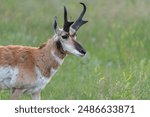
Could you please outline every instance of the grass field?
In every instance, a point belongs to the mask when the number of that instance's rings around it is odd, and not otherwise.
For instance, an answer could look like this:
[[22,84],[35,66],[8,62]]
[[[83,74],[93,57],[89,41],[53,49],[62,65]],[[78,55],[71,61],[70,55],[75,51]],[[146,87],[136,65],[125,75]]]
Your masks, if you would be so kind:
[[[82,2],[85,2],[88,8],[85,17],[89,22],[79,30],[77,38],[84,46],[88,52],[84,58],[80,58],[73,56],[68,56],[63,64],[51,81],[42,92],[42,99],[118,99],[150,99],[150,28],[150,1],[146,0],[82,0]],[[58,20],[60,27],[63,25],[63,6],[66,5],[72,20],[73,19],[77,18],[81,10],[79,3],[81,0],[69,1],[71,0],[31,0],[0,0],[0,45],[17,45],[38,46],[43,43],[54,34],[53,31],[52,24],[54,16],[58,16]],[[0,91],[0,99],[9,99],[9,91]],[[23,95],[21,99],[30,99],[30,95]]]

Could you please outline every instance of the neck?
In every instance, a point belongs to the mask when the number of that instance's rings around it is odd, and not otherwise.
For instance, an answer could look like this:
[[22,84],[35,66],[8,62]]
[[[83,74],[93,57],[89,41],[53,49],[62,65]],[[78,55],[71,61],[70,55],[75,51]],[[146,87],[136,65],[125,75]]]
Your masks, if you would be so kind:
[[[44,50],[44,54],[46,49],[46,54],[50,53],[51,55],[51,52],[54,53],[60,58],[63,59],[66,55],[67,53],[63,50],[61,42],[58,40],[53,39],[49,39],[48,42],[40,46],[39,49]],[[48,52],[49,50],[50,52]]]
[[37,65],[40,69],[43,75],[47,77],[51,77],[52,73],[51,75],[51,71],[52,69],[57,70],[61,64],[62,64],[64,59],[66,55],[66,54],[63,50],[61,44],[61,43],[54,39],[49,39],[48,42],[39,48],[40,51],[37,51],[40,53],[38,53],[40,57],[40,63],[37,57],[35,57],[37,60]]
[[54,43],[56,50],[55,51],[58,56],[58,57],[63,58],[66,56],[66,53],[63,49],[60,41],[58,40],[56,41],[54,41]]
[[53,63],[58,63],[60,66],[62,64],[64,57],[65,59],[66,54],[62,47],[61,42],[59,40],[51,39],[47,42],[47,46],[46,44],[47,48],[47,50],[50,51],[49,53],[51,57],[50,57],[53,61],[54,59]]

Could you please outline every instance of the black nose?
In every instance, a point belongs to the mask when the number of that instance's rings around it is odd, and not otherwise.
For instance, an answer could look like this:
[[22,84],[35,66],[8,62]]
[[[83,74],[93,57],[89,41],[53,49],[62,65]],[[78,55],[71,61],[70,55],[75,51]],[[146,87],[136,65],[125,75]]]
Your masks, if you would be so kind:
[[80,52],[81,53],[85,55],[86,53],[87,52],[83,49],[81,49]]
[[78,50],[81,54],[85,55],[86,53],[85,49],[77,42],[75,40],[74,43],[76,50]]

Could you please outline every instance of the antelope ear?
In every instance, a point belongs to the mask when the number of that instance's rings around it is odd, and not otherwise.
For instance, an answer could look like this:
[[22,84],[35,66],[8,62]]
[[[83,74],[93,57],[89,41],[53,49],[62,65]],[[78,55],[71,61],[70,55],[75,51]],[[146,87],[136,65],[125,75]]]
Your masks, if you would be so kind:
[[57,17],[55,16],[53,25],[54,31],[57,35],[59,33],[59,29],[57,21]]

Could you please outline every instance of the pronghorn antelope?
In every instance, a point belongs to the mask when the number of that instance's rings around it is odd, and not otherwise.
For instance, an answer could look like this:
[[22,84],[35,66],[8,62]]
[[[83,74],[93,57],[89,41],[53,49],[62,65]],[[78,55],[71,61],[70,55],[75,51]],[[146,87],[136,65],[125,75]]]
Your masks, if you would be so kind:
[[83,7],[83,9],[78,19],[74,22],[68,21],[66,7],[64,7],[64,24],[62,29],[59,28],[57,24],[57,18],[55,17],[53,26],[54,30],[55,33],[53,37],[47,41],[47,43],[41,46],[36,48],[37,47],[16,46],[8,45],[10,46],[0,46],[0,89],[10,89],[12,93],[11,95],[11,99],[19,99],[19,98],[21,94],[26,92],[30,94],[31,94],[32,99],[40,99],[40,94],[42,89],[46,86],[58,69],[59,67],[63,62],[67,54],[72,54],[78,56],[84,56],[86,53],[85,49],[76,41],[76,33],[79,28],[84,24],[88,22],[83,20],[82,19],[86,11],[86,7],[84,3],[80,3]]

